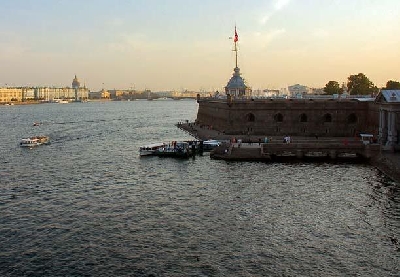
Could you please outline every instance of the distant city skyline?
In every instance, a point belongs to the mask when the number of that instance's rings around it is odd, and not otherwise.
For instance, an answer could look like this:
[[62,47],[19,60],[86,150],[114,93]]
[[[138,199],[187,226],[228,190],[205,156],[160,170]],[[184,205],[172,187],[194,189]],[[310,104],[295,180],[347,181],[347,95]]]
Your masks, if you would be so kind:
[[233,46],[234,28],[237,27],[239,52],[238,65],[249,86],[255,89],[279,89],[296,83],[311,87],[323,87],[329,81],[345,82],[350,75],[363,73],[378,87],[384,86],[388,80],[400,81],[400,38],[396,34],[400,33],[400,1],[392,0],[336,0],[328,1],[306,0],[257,0],[245,2],[234,0],[209,0],[188,2],[183,0],[119,0],[80,1],[74,0],[22,0],[18,1],[2,1],[2,16],[0,20],[0,86],[70,86],[75,73],[81,84],[93,90],[134,88],[138,90],[166,91],[173,90],[213,91],[222,89],[232,75],[235,64]]

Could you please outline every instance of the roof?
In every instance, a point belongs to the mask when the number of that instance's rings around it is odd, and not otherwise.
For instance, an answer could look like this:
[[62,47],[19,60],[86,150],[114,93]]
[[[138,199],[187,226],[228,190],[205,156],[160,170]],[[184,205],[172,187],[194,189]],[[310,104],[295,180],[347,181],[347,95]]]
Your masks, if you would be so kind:
[[237,66],[235,69],[234,67],[234,71],[233,75],[228,82],[226,88],[229,89],[245,88],[247,87],[244,80],[243,79],[240,75],[240,70]]
[[381,93],[382,96],[384,101],[386,102],[393,103],[400,103],[400,90],[382,90]]

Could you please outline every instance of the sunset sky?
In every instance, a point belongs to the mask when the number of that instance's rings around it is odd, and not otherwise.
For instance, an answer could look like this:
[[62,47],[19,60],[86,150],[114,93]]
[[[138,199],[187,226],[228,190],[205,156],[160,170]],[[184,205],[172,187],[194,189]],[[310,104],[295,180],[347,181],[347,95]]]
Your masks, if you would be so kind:
[[236,23],[239,40],[239,67],[248,84],[254,89],[272,88],[277,89],[298,83],[312,87],[323,87],[330,80],[345,82],[349,75],[363,73],[378,87],[384,86],[388,80],[400,81],[400,0],[392,0],[207,0],[197,1],[185,0],[0,0],[0,86],[70,86],[74,75],[91,90],[135,88],[139,90],[147,88],[153,91],[170,90],[221,90],[230,78],[235,64],[232,38]]

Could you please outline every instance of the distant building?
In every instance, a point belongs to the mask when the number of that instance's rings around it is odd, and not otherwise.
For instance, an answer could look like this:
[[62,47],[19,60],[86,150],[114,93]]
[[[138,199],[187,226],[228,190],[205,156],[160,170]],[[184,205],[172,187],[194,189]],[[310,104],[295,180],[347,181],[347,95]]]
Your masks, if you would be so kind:
[[23,93],[22,88],[8,87],[4,88],[0,88],[0,103],[20,102],[22,101],[23,97]]
[[177,98],[196,98],[196,97],[198,93],[199,92],[185,90],[185,91],[180,92],[176,91],[172,92],[171,95],[172,97]]
[[110,94],[110,99],[123,99],[125,95],[126,96],[129,95],[129,91],[127,90],[117,90],[113,89],[115,90],[108,90],[108,91]]
[[280,90],[272,89],[264,89],[263,92],[265,97],[277,97],[281,95]]
[[87,99],[88,95],[88,89],[86,88],[82,88],[76,89],[68,87],[37,87],[33,88],[34,91],[34,95],[33,99],[37,100],[54,101],[54,99],[74,99],[76,98],[76,94],[78,94],[78,98]]
[[320,95],[325,94],[324,89],[322,88],[309,88],[309,94]]
[[79,89],[80,87],[80,82],[78,80],[76,74],[72,82],[72,88],[75,89]]
[[290,97],[294,97],[300,95],[309,94],[310,90],[307,86],[302,85],[298,84],[294,84],[296,85],[289,86],[288,88],[290,96]]
[[111,95],[110,92],[104,89],[100,90],[102,91],[94,92],[89,92],[89,99],[110,99]]
[[81,87],[76,75],[72,82],[72,87],[12,87],[0,88],[0,103],[7,103],[12,101],[16,102],[35,101],[47,101],[51,102],[57,99],[65,99],[86,100],[88,97],[89,89],[86,88],[86,86]]

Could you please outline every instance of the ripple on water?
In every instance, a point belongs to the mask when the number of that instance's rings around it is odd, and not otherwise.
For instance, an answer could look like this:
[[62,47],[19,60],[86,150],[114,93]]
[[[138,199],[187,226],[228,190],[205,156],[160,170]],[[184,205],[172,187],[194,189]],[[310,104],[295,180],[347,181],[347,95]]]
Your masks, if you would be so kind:
[[[365,165],[337,164],[303,164],[233,163],[211,160],[208,155],[187,160],[162,159],[155,157],[140,158],[137,151],[140,145],[160,141],[166,141],[188,136],[173,125],[178,121],[195,119],[197,106],[196,101],[132,101],[124,103],[86,103],[61,106],[47,104],[13,108],[6,113],[0,109],[4,124],[0,125],[0,149],[5,161],[0,169],[0,272],[2,276],[281,276],[394,276],[398,273],[400,253],[394,239],[399,238],[400,193],[397,185],[373,168]],[[52,145],[30,150],[17,148],[17,141],[33,131],[29,123],[33,120],[43,122],[38,130],[52,136]]]

